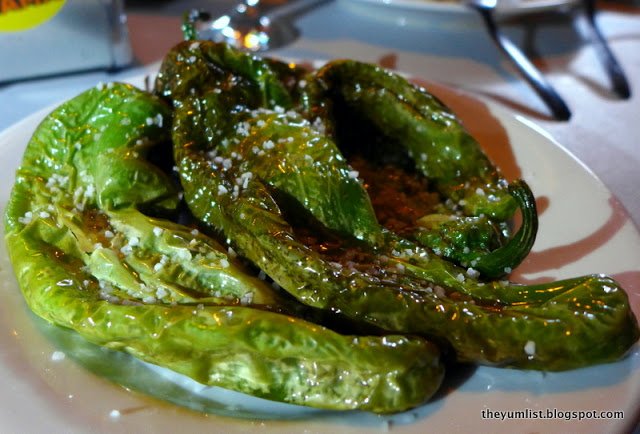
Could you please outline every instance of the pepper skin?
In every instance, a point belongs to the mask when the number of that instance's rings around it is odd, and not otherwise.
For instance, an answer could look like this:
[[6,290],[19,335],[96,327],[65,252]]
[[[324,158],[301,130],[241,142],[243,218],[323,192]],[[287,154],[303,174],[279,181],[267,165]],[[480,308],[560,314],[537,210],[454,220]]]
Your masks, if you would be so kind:
[[[505,269],[514,269],[526,256],[534,244],[537,231],[537,215],[535,211],[535,202],[522,200],[523,194],[531,195],[523,180],[518,180],[511,187],[484,153],[480,146],[445,104],[422,88],[413,85],[400,76],[377,66],[351,60],[339,60],[327,63],[309,78],[300,99],[306,117],[323,119],[328,131],[344,154],[361,154],[372,160],[389,160],[428,179],[429,183],[443,198],[438,215],[447,217],[445,221],[428,215],[417,221],[413,240],[438,252],[446,258],[467,266],[471,264],[487,278],[503,277]],[[507,242],[509,231],[506,223],[513,215],[518,204],[523,210],[526,230]],[[490,254],[494,246],[500,247],[502,253]],[[485,241],[474,244],[465,242],[471,238]]]
[[5,215],[6,241],[19,284],[30,309],[43,318],[57,325],[73,329],[90,342],[121,351],[188,376],[204,384],[219,386],[274,400],[335,410],[359,409],[383,413],[402,411],[421,404],[436,392],[444,373],[438,348],[421,338],[396,335],[364,336],[344,335],[290,314],[291,304],[268,284],[251,273],[218,242],[197,230],[157,216],[169,214],[178,206],[178,190],[170,178],[148,160],[149,151],[160,152],[168,137],[171,111],[159,98],[127,85],[114,83],[86,92],[60,106],[41,123],[27,147]]
[[[218,97],[214,85],[201,94],[195,93],[173,102],[176,107],[173,132],[174,152],[187,202],[194,216],[225,237],[238,252],[263,270],[284,289],[307,305],[342,313],[352,318],[366,321],[389,331],[424,335],[451,348],[459,360],[494,365],[546,370],[563,370],[616,360],[638,339],[638,327],[624,291],[610,278],[593,275],[542,285],[530,286],[478,280],[465,269],[436,256],[418,244],[375,226],[369,202],[348,200],[340,192],[355,185],[335,142],[298,114],[283,112],[274,103],[264,106],[245,105],[239,100],[228,107],[230,100]],[[342,238],[345,248],[357,251],[364,260],[349,269],[298,238],[293,221],[302,219],[322,236]],[[222,128],[218,136],[205,134],[224,112],[225,121],[242,127],[234,129]],[[530,191],[516,182],[513,193],[523,202],[531,202]],[[357,229],[348,227],[349,219],[365,224]],[[527,238],[536,227],[526,227],[522,236]],[[253,95],[242,101],[260,101],[261,95]],[[308,168],[316,168],[317,174],[310,173]]]

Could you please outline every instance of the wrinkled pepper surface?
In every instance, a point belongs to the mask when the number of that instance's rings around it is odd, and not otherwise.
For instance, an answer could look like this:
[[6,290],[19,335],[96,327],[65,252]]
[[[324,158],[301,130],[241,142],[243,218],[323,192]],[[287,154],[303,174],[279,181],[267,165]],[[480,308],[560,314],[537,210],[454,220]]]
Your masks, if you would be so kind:
[[[513,269],[526,257],[533,245],[537,229],[537,215],[533,198],[521,181],[510,186],[486,156],[477,142],[443,103],[423,89],[411,85],[402,77],[377,66],[350,60],[341,60],[328,63],[314,74],[301,97],[301,104],[307,116],[323,120],[339,148],[347,154],[360,154],[376,162],[391,160],[411,171],[415,171],[429,180],[429,186],[441,194],[441,202],[434,213],[415,220],[411,238],[447,258],[465,266],[471,265],[489,279],[505,275],[505,269]],[[524,216],[524,230],[513,240],[506,242],[510,232],[506,223],[513,215],[517,205],[522,208]],[[530,196],[531,200],[517,200],[514,193],[520,197]],[[502,253],[491,254],[498,247]]]
[[[21,289],[32,311],[50,322],[75,330],[88,340],[190,376],[203,384],[215,385],[274,400],[329,409],[360,409],[383,413],[401,411],[425,402],[440,386],[444,373],[441,351],[462,362],[545,370],[570,369],[619,359],[639,337],[638,327],[624,290],[610,277],[594,275],[537,285],[518,285],[499,279],[526,256],[534,242],[538,223],[533,194],[522,179],[507,183],[449,109],[429,93],[380,68],[352,61],[331,62],[317,71],[241,53],[222,44],[188,40],[168,52],[157,78],[154,95],[117,82],[89,90],[59,107],[41,123],[27,147],[5,215],[6,241]],[[399,231],[378,217],[382,194],[353,167],[358,161],[373,172],[392,171],[423,193],[437,198],[432,208],[419,206]],[[522,214],[522,226],[512,235],[509,221],[518,207]],[[381,185],[400,194],[403,186]],[[181,209],[182,194],[191,214]]]
[[[475,270],[447,262],[416,241],[399,236],[378,225],[365,189],[339,149],[329,115],[320,123],[309,116],[303,91],[301,112],[291,109],[291,99],[273,99],[274,90],[283,87],[276,80],[266,87],[264,77],[273,77],[262,69],[239,68],[239,60],[226,63],[216,53],[229,49],[205,42],[179,45],[163,64],[156,89],[159,94],[170,97],[175,107],[173,137],[175,159],[188,204],[195,217],[223,235],[235,250],[266,272],[277,284],[305,304],[363,320],[390,331],[422,334],[451,349],[459,360],[496,365],[545,370],[562,370],[615,360],[622,356],[638,338],[637,324],[626,295],[616,282],[606,276],[594,275],[540,285],[527,286],[479,279]],[[389,86],[396,95],[385,104],[417,100],[421,118],[409,118],[422,126],[420,119],[446,119],[445,125],[424,126],[434,130],[432,138],[454,146],[464,143],[459,156],[471,151],[484,168],[461,168],[454,173],[469,172],[484,185],[495,176],[482,152],[441,104],[423,91],[393,77]],[[518,244],[535,236],[536,225],[535,204],[526,184],[518,180],[502,193],[502,202],[519,204],[528,222],[514,238]],[[325,71],[332,70],[331,64],[305,78],[306,87],[321,87],[331,94],[333,83],[325,78]],[[366,66],[352,87],[364,89],[369,80],[377,81],[379,73]],[[199,82],[197,77],[209,74],[200,68],[228,71],[226,80]],[[440,181],[443,195],[470,194],[456,190],[449,181],[453,175],[444,174]],[[239,92],[217,87],[230,82],[245,83]],[[496,264],[510,254],[508,249],[494,251]],[[174,62],[177,57],[194,59],[192,63]],[[453,133],[437,130],[454,124]],[[477,206],[492,206],[478,197]],[[410,146],[421,146],[416,137]],[[503,183],[498,179],[494,184],[498,190]],[[176,87],[165,78],[172,77]]]
[[273,400],[330,409],[360,409],[383,413],[403,410],[421,404],[436,391],[444,373],[437,347],[420,338],[395,335],[373,336],[343,335],[288,313],[295,311],[271,286],[252,273],[216,241],[195,229],[156,216],[171,215],[178,205],[178,190],[172,179],[147,159],[151,149],[157,154],[167,142],[171,118],[170,108],[155,96],[123,84],[113,84],[86,92],[60,106],[41,123],[27,147],[5,215],[6,240],[20,286],[32,311],[54,324],[73,329],[93,343],[130,353],[139,358],[189,376],[204,384],[215,385]]

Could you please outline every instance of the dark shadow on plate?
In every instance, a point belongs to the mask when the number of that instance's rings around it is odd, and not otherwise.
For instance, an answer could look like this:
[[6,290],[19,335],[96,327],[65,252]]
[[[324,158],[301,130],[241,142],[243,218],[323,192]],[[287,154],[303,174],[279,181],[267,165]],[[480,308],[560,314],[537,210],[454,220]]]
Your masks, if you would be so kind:
[[459,390],[476,372],[479,367],[477,365],[457,363],[448,365],[445,377],[441,386],[437,393],[432,397],[432,402],[444,399],[446,399],[448,395]]
[[574,78],[579,81],[587,87],[601,98],[610,101],[624,101],[617,96],[614,92],[599,82],[590,77],[583,75],[579,72],[574,72]]
[[531,107],[520,103],[504,96],[486,91],[477,90],[478,93],[506,107],[510,110],[528,117],[535,120],[549,121],[553,121],[556,119],[546,111],[542,112],[538,111]]

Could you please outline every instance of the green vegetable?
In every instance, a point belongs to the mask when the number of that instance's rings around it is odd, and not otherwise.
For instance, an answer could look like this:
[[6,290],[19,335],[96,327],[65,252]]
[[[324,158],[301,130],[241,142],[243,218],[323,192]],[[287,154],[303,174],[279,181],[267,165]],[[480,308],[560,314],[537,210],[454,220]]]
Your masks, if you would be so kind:
[[536,236],[538,225],[536,206],[534,197],[528,186],[521,179],[509,184],[509,190],[518,203],[522,212],[522,226],[513,237],[507,241],[496,245],[495,239],[498,235],[494,225],[485,216],[471,217],[432,215],[423,217],[418,223],[426,229],[418,229],[415,234],[415,238],[418,242],[442,253],[444,257],[449,258],[464,266],[471,266],[485,277],[494,279],[501,277],[524,260],[533,246]]
[[178,205],[178,191],[171,178],[147,160],[151,147],[159,155],[167,142],[171,111],[160,99],[125,84],[112,84],[86,92],[60,106],[40,124],[28,146],[5,215],[6,241],[22,292],[32,311],[49,322],[75,330],[88,341],[134,355],[139,358],[189,376],[204,384],[215,385],[275,400],[330,409],[360,409],[384,413],[404,410],[421,404],[435,392],[443,378],[438,348],[420,338],[394,335],[368,336],[343,335],[294,315],[307,312],[279,294],[269,284],[254,275],[214,239],[193,228],[146,214],[171,215]]
[[[502,220],[510,218],[517,206],[507,190],[507,184],[476,142],[444,104],[423,89],[411,85],[403,78],[374,65],[348,60],[330,62],[316,72],[306,88],[308,93],[303,97],[304,109],[324,119],[330,124],[341,147],[368,147],[364,151],[370,154],[382,155],[378,146],[382,146],[386,154],[406,153],[413,161],[417,170],[429,179],[437,191],[460,206],[467,215],[485,215]],[[373,143],[355,139],[351,134],[366,133],[367,127],[371,131],[364,138],[378,141]],[[351,143],[340,143],[343,138],[352,139]]]
[[[430,185],[441,194],[444,204],[440,206],[438,217],[425,216],[417,222],[427,224],[416,228],[413,239],[423,245],[462,265],[471,264],[487,278],[496,278],[505,274],[503,270],[515,268],[527,255],[534,243],[537,230],[537,218],[534,201],[520,200],[529,188],[520,181],[510,187],[494,165],[488,159],[477,142],[443,103],[423,89],[413,86],[400,76],[373,65],[349,60],[329,62],[314,75],[302,96],[302,103],[308,117],[317,116],[324,121],[340,149],[347,154],[363,154],[366,158],[377,162],[390,160],[429,179]],[[506,243],[509,233],[505,222],[512,217],[517,205],[521,206],[525,216],[524,229],[516,238]],[[496,248],[501,248],[502,253],[490,254]],[[469,243],[470,239],[475,239],[476,243]],[[443,221],[441,215],[448,217]]]
[[[259,101],[262,91],[256,85],[250,98],[235,101],[218,97],[214,87],[173,101],[176,108],[173,134],[174,152],[187,202],[195,217],[222,233],[239,253],[254,262],[285,290],[307,305],[342,313],[393,332],[419,333],[452,348],[459,360],[532,369],[562,370],[619,359],[638,338],[638,328],[626,295],[613,280],[598,275],[534,286],[479,281],[472,271],[443,260],[411,240],[401,238],[377,225],[363,186],[355,182],[334,141],[314,128],[314,123],[278,109],[274,104],[258,108],[243,101]],[[516,181],[510,191],[524,210],[526,223],[511,243],[477,260],[488,271],[504,261],[504,256],[526,254],[514,247],[528,243],[536,229],[535,206],[526,184]],[[203,133],[218,123],[218,113],[225,113],[224,122],[242,126],[234,130],[222,128],[218,135]],[[326,250],[338,238],[337,257],[348,255],[358,259],[340,262]],[[319,242],[309,242],[299,229],[310,225]],[[160,85],[161,92],[166,95],[173,92]],[[181,66],[164,63],[164,70]],[[250,81],[250,75],[237,80]]]
[[[94,88],[60,106],[39,125],[26,150],[5,215],[6,241],[20,287],[31,310],[49,322],[73,330],[88,341],[173,370],[208,385],[215,385],[273,400],[328,409],[358,409],[382,413],[402,411],[421,404],[434,395],[444,376],[441,351],[460,361],[541,370],[563,370],[616,360],[637,340],[640,333],[625,292],[610,277],[595,275],[538,285],[522,285],[488,280],[501,276],[528,255],[538,226],[534,197],[524,180],[507,184],[449,110],[427,92],[390,73],[355,62],[334,62],[314,73],[274,60],[264,60],[209,41],[186,41],[172,50],[162,64],[154,95],[120,83]],[[443,202],[400,235],[379,224],[367,188],[349,163],[357,155],[379,165],[386,154],[398,168],[428,180]],[[524,222],[512,237],[508,221],[519,206]],[[180,186],[168,172],[175,164]],[[190,213],[181,207],[183,194]]]

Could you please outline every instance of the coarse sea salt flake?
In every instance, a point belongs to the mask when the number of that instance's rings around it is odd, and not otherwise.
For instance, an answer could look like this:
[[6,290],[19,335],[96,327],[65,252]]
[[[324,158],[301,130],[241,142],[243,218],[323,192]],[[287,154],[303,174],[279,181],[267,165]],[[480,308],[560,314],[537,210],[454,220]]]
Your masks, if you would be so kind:
[[64,360],[66,356],[64,352],[60,351],[54,351],[51,356],[51,360],[56,362]]
[[272,140],[268,140],[263,143],[263,148],[266,150],[274,149],[275,145]]
[[528,340],[530,341],[527,341],[524,347],[524,350],[526,354],[530,356],[534,356],[536,351],[536,345],[534,341]]
[[167,290],[165,288],[161,287],[160,287],[156,290],[156,297],[159,299],[161,299],[167,296],[168,294]]
[[23,216],[18,218],[18,221],[23,224],[28,224],[32,221],[33,215],[34,214],[30,211],[27,211]]
[[476,269],[469,267],[466,272],[467,276],[472,277],[470,278],[475,278],[479,277],[480,273],[478,270],[474,270]]
[[146,295],[148,296],[144,296],[142,299],[143,302],[148,304],[152,304],[157,302],[157,300],[154,296],[150,295]]

